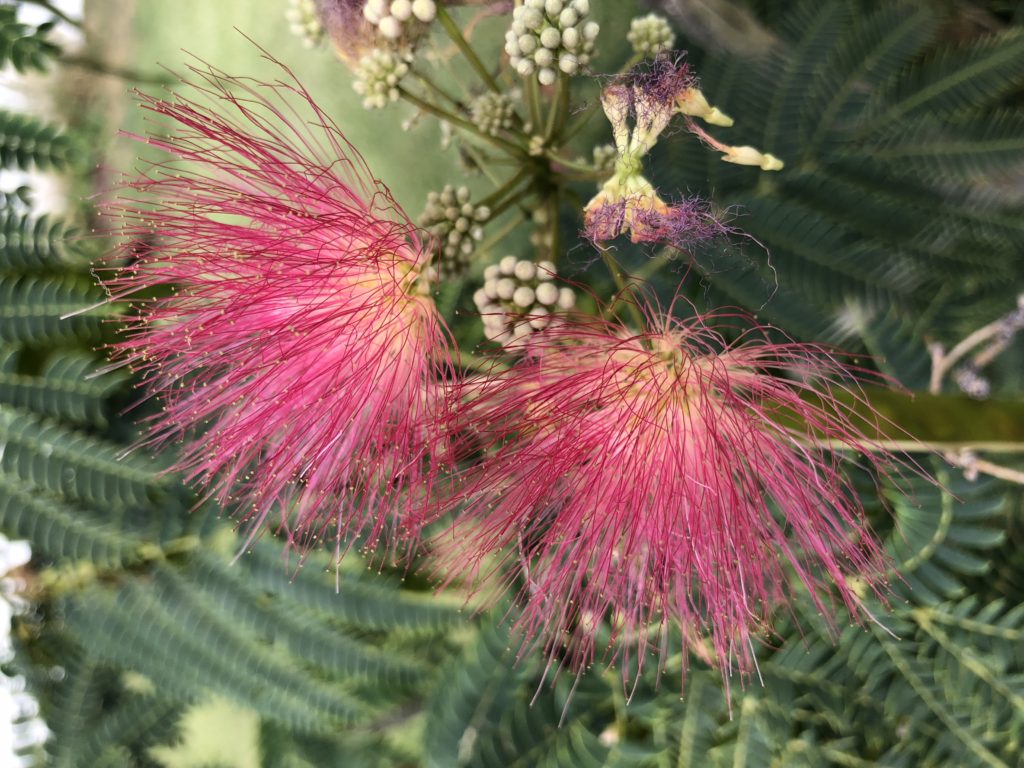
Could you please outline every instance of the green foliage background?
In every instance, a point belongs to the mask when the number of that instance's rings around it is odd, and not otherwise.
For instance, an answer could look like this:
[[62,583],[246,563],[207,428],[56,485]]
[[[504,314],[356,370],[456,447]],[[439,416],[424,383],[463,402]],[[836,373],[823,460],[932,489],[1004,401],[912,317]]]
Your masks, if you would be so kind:
[[[680,699],[679,658],[669,659],[664,677],[650,670],[627,703],[616,670],[540,685],[541,659],[515,660],[502,612],[475,617],[414,579],[373,571],[351,556],[337,573],[317,554],[298,570],[269,535],[248,548],[216,509],[195,504],[177,479],[161,472],[165,459],[124,451],[135,435],[121,409],[133,399],[125,375],[104,373],[97,347],[112,332],[106,309],[59,319],[99,300],[88,264],[107,245],[102,238],[66,237],[98,223],[85,203],[66,223],[36,216],[22,195],[5,189],[0,214],[0,532],[32,542],[34,611],[19,620],[20,653],[13,666],[28,674],[53,735],[38,762],[58,766],[705,766],[1020,766],[1024,731],[1024,507],[1019,489],[992,478],[970,481],[934,462],[942,490],[921,481],[866,502],[897,566],[890,606],[875,606],[879,624],[844,627],[837,638],[806,605],[779,619],[777,639],[759,652],[761,680],[733,681],[730,703],[717,672],[694,659]],[[757,145],[787,160],[776,177],[723,164],[682,135],[662,146],[649,168],[661,189],[700,193],[741,213],[735,223],[771,253],[754,244],[699,254],[691,298],[700,304],[746,306],[800,339],[835,341],[871,354],[882,369],[914,390],[927,385],[929,339],[950,342],[1009,311],[1024,286],[1024,34],[1011,6],[917,2],[751,3],[748,7],[776,43],[756,56],[740,56],[684,39],[710,98],[738,121],[729,140]],[[307,53],[285,35],[274,3],[138,2],[133,18],[116,20],[115,4],[90,4],[99,46],[124,45],[125,65],[155,75],[154,61],[178,65],[181,45],[231,71],[260,76],[269,66],[231,26],[238,26],[295,69],[411,212],[427,193],[458,174],[454,152],[400,173],[439,140],[433,126],[402,133],[398,108],[370,116],[358,110],[344,70],[326,51]],[[122,145],[109,144],[110,120],[143,131],[118,87],[67,92],[66,128],[20,114],[0,113],[0,163],[6,168],[60,168],[84,194],[109,181],[107,167],[131,167]],[[13,6],[0,4],[0,59],[26,71],[63,66],[47,32],[16,24]],[[614,41],[634,8],[595,0],[603,23],[601,64],[618,65]],[[992,371],[997,396],[1020,400],[1024,360],[1019,342]],[[679,280],[670,262],[655,280]],[[1001,413],[995,400],[984,407],[997,422]],[[204,754],[204,738],[221,750]]]

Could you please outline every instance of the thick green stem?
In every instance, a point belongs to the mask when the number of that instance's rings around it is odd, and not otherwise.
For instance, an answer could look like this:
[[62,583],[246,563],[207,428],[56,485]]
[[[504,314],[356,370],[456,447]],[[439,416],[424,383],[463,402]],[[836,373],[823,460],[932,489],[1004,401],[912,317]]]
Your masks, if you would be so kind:
[[443,5],[439,4],[437,8],[437,18],[447,34],[470,64],[490,89],[497,93],[501,91],[497,82],[473,50]]
[[531,124],[531,131],[535,133],[540,130],[541,116],[542,112],[540,102],[539,86],[535,75],[531,74],[526,79],[526,92]]
[[568,78],[564,73],[560,73],[555,88],[555,94],[549,108],[548,117],[544,135],[544,144],[550,146],[562,126],[562,113],[563,105],[567,104],[568,94]]

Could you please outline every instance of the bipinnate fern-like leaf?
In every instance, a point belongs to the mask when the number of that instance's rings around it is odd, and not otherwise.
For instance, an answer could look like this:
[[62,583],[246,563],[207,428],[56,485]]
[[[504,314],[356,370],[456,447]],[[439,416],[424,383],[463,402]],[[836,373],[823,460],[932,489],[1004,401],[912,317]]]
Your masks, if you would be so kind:
[[154,501],[160,488],[168,483],[152,461],[137,454],[122,455],[124,449],[40,418],[27,412],[0,405],[0,443],[5,447],[0,459],[0,470],[45,490],[100,509],[110,505],[144,505]]
[[79,314],[96,303],[96,294],[87,279],[68,276],[40,276],[30,275],[8,276],[0,274],[0,342],[49,346],[66,345],[77,340],[98,338],[101,317],[97,314]]
[[989,567],[988,553],[1005,538],[1006,498],[997,481],[987,480],[972,483],[941,470],[936,478],[947,487],[938,487],[924,480],[911,481],[907,496],[899,496],[895,502],[895,529],[889,538],[888,547],[900,578],[894,589],[906,598],[920,604],[930,604],[961,596],[964,591],[962,578],[985,573]]
[[0,110],[0,167],[26,170],[37,168],[41,170],[66,168],[70,165],[75,155],[75,147],[73,141],[61,132],[57,126],[20,113]]
[[46,24],[35,27],[21,23],[17,19],[17,6],[13,4],[0,5],[0,66],[11,64],[20,72],[45,69],[50,61],[60,52],[58,47],[45,38],[53,24]]
[[89,568],[113,569],[136,563],[143,558],[145,542],[133,534],[124,531],[98,514],[70,504],[59,497],[39,492],[40,489],[4,472],[0,472],[0,527],[8,535],[29,540],[37,557],[68,563],[83,563]]
[[95,354],[76,351],[57,351],[50,354],[37,374],[20,373],[20,353],[16,347],[0,345],[0,402],[79,425],[106,426],[108,418],[108,402],[112,393],[124,384],[125,376],[122,370],[97,375],[98,363]]
[[67,272],[82,271],[88,268],[88,261],[81,253],[79,248],[69,239],[73,233],[65,224],[48,216],[34,217],[30,214],[8,208],[0,208],[0,272],[25,272],[48,271]]
[[885,3],[866,13],[841,0],[802,3],[787,13],[778,44],[764,56],[752,58],[714,53],[696,61],[705,94],[729,115],[750,115],[730,128],[711,128],[717,138],[734,145],[753,144],[782,158],[787,166],[776,175],[726,164],[685,134],[669,141],[664,163],[651,162],[664,187],[708,194],[722,207],[737,212],[734,225],[750,237],[735,239],[745,256],[723,257],[719,248],[699,249],[692,255],[706,282],[708,305],[740,303],[792,333],[816,339],[843,339],[849,328],[843,321],[850,301],[866,312],[883,312],[896,302],[910,316],[927,305],[938,320],[967,333],[955,314],[938,312],[944,303],[973,304],[990,297],[1010,303],[1024,278],[1018,254],[1024,245],[1024,216],[1008,176],[1021,164],[1024,111],[1005,102],[1024,79],[1024,37],[1018,29],[995,33],[958,46],[936,40],[944,18],[936,7],[913,3]]

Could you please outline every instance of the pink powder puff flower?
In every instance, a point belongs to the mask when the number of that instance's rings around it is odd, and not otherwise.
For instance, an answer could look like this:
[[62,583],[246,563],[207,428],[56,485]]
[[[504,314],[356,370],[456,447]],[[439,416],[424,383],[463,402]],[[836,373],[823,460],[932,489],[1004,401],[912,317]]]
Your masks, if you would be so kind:
[[127,239],[122,262],[106,266],[102,280],[113,300],[127,300],[137,307],[114,351],[141,374],[146,390],[161,399],[162,411],[150,419],[146,444],[184,443],[174,468],[256,528],[273,514],[292,543],[302,548],[334,536],[339,555],[353,535],[367,534],[371,545],[384,533],[389,516],[400,526],[416,496],[430,494],[445,441],[445,391],[439,382],[450,377],[449,334],[423,284],[428,256],[409,220],[338,129],[300,85],[235,79],[209,67],[193,70],[202,80],[190,84],[196,99],[140,97],[143,107],[174,122],[170,136],[135,137],[172,155],[171,161],[154,163],[107,211],[120,220]]
[[[450,528],[438,536],[439,569],[449,581],[465,577],[476,587],[497,593],[518,588],[521,611],[514,623],[526,647],[543,646],[551,662],[579,672],[599,660],[622,664],[624,680],[641,672],[647,650],[657,648],[664,661],[670,624],[680,627],[682,649],[715,661],[725,677],[734,666],[748,674],[754,665],[753,638],[768,630],[771,610],[792,600],[803,587],[826,618],[840,602],[855,616],[863,610],[863,588],[884,594],[885,556],[869,528],[858,496],[843,473],[841,450],[863,453],[865,464],[884,474],[899,462],[860,430],[841,396],[864,402],[851,373],[833,353],[813,345],[771,341],[763,328],[745,326],[731,344],[707,324],[728,322],[728,316],[659,320],[650,312],[655,331],[634,335],[621,326],[594,321],[556,326],[535,336],[533,355],[474,389],[470,410],[485,458],[466,474],[446,510],[459,510]],[[610,639],[602,650],[597,636],[609,630]]]

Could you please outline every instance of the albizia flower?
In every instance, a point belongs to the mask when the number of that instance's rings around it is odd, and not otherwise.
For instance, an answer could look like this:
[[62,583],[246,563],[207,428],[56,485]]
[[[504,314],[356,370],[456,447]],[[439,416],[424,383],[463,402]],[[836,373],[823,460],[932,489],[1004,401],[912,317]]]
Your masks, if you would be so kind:
[[399,503],[429,492],[439,466],[431,453],[443,444],[444,394],[437,383],[450,372],[447,331],[422,283],[427,256],[409,220],[336,127],[299,85],[255,83],[204,68],[192,90],[196,99],[141,97],[143,107],[172,121],[170,135],[142,138],[174,158],[151,166],[107,211],[122,220],[128,265],[110,268],[103,282],[115,300],[129,300],[138,306],[115,350],[142,375],[145,388],[161,400],[162,411],[151,420],[147,442],[185,441],[174,468],[255,525],[274,513],[294,543],[307,546],[329,533],[340,542],[362,532],[374,540],[385,526],[389,510],[400,524]]
[[[559,325],[536,335],[532,356],[475,389],[470,411],[487,456],[463,477],[461,490],[450,502],[459,515],[437,542],[447,578],[468,577],[471,582],[503,591],[518,583],[521,609],[515,624],[528,645],[543,645],[552,658],[579,671],[599,660],[622,663],[624,675],[640,672],[646,648],[663,645],[673,623],[681,629],[683,648],[716,660],[723,671],[752,669],[754,637],[767,629],[771,611],[805,588],[826,617],[840,604],[855,614],[863,604],[853,583],[881,592],[885,559],[843,470],[841,453],[849,448],[884,473],[897,460],[858,430],[840,393],[861,399],[849,372],[835,355],[812,345],[772,342],[761,328],[748,326],[731,345],[707,325],[722,318],[653,319],[659,330],[635,336],[620,326],[596,322]],[[499,549],[507,554],[496,563],[489,555]],[[596,640],[610,626],[611,640]]]

